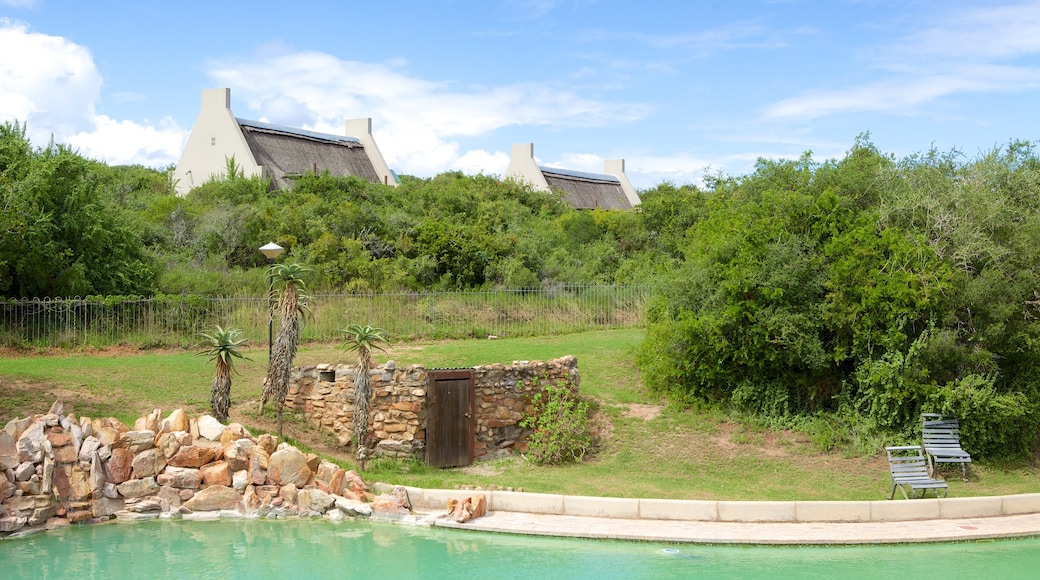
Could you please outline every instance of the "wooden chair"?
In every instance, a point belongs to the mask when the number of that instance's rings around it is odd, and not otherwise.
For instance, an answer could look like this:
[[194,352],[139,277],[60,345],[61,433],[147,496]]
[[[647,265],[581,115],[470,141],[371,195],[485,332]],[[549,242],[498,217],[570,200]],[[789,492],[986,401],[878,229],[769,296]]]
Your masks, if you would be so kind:
[[922,447],[928,459],[929,472],[934,474],[936,463],[961,463],[963,478],[967,481],[967,467],[972,461],[970,454],[961,448],[959,433],[959,420],[934,413],[922,413]]
[[[919,493],[922,499],[929,490],[934,491],[938,499],[940,491],[945,498],[948,492],[948,486],[945,481],[934,479],[929,476],[927,463],[920,446],[895,446],[893,447],[886,447],[892,480],[892,487],[890,499],[894,499],[894,495],[897,488],[901,491],[905,499],[915,498]],[[909,487],[910,494],[906,494]]]

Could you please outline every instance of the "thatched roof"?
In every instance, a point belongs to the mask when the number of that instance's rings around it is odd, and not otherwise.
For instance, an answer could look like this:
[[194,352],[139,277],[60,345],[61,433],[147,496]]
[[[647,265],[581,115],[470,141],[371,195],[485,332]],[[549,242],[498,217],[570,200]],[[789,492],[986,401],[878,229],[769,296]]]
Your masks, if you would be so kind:
[[564,200],[577,209],[631,209],[632,206],[625,194],[618,178],[611,175],[580,172],[539,166],[543,175],[550,188],[561,190],[564,194]]
[[380,181],[378,175],[359,140],[355,138],[314,132],[253,121],[237,119],[242,132],[257,163],[267,169],[273,189],[285,189],[291,187],[291,181],[286,177],[311,172],[322,173],[327,170],[331,175],[344,176],[354,175],[373,183]]

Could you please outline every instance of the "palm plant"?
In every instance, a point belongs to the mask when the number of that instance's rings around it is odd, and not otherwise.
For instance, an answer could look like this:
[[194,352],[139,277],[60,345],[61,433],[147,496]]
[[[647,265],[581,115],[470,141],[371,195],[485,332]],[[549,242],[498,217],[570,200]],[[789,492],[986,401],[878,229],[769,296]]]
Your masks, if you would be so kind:
[[216,360],[216,374],[211,387],[211,408],[213,416],[222,423],[227,423],[231,401],[230,396],[232,382],[231,375],[234,370],[234,358],[246,358],[239,350],[249,340],[241,335],[241,329],[225,329],[218,325],[213,331],[200,333],[204,340],[205,349],[198,355],[208,355],[210,361]]
[[267,401],[273,399],[278,403],[278,437],[282,438],[283,409],[289,386],[293,361],[298,348],[301,323],[301,319],[307,311],[308,296],[304,293],[305,283],[303,276],[309,269],[297,263],[272,265],[269,272],[282,288],[278,304],[279,328],[274,340],[261,402],[261,414]]
[[358,356],[356,377],[354,383],[354,393],[355,405],[353,417],[353,434],[356,456],[361,470],[364,471],[368,452],[365,440],[368,432],[368,423],[371,399],[371,388],[369,371],[371,364],[371,351],[375,349],[385,352],[380,344],[390,344],[385,330],[368,325],[362,326],[354,324],[341,331],[345,335],[346,341],[345,348],[348,352],[356,351]]

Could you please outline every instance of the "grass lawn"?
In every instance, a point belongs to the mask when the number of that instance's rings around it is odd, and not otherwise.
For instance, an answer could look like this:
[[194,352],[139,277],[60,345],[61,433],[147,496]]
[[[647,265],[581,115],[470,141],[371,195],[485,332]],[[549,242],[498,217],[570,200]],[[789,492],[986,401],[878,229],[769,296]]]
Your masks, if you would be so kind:
[[[597,455],[580,465],[545,467],[532,465],[521,457],[477,463],[466,468],[430,469],[418,462],[376,462],[364,478],[431,488],[451,488],[458,485],[511,487],[536,492],[626,497],[764,500],[869,500],[886,498],[890,486],[886,462],[881,456],[851,457],[841,451],[820,452],[805,434],[765,429],[741,423],[719,412],[675,409],[644,389],[631,353],[643,338],[640,329],[592,332],[554,337],[426,342],[393,345],[386,354],[376,353],[380,363],[392,358],[400,365],[422,364],[428,367],[454,367],[528,360],[544,360],[569,354],[578,357],[582,392],[594,400],[595,420],[602,445]],[[113,416],[130,425],[139,415],[159,407],[164,413],[179,407],[193,413],[207,412],[214,367],[207,359],[184,351],[139,351],[125,349],[96,352],[0,353],[0,427],[13,417],[45,412],[60,397],[77,415]],[[1003,466],[975,463],[970,481],[964,483],[956,466],[947,471],[951,497],[1038,492],[1037,469],[1029,464]],[[251,360],[239,361],[231,395],[235,404],[259,399],[268,354],[263,347],[246,351]],[[296,417],[287,432],[299,443],[344,462],[349,457],[328,438]],[[302,346],[296,364],[349,362],[354,359],[338,345],[310,344]],[[270,415],[257,417],[254,404],[232,416],[255,432],[270,427]]]

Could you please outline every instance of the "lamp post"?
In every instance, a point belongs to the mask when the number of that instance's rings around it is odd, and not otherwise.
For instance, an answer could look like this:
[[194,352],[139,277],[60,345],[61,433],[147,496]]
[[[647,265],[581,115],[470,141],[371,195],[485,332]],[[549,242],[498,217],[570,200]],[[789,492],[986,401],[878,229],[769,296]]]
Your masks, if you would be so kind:
[[273,347],[273,272],[270,271],[270,267],[274,265],[274,261],[285,249],[273,242],[271,242],[259,248],[260,252],[265,256],[268,262],[269,270],[269,342],[269,365],[271,359]]

